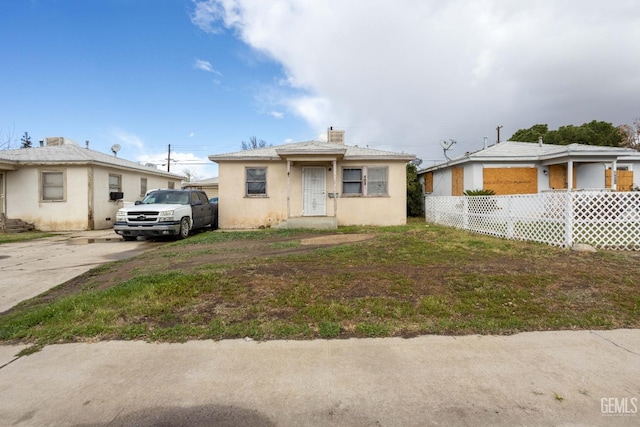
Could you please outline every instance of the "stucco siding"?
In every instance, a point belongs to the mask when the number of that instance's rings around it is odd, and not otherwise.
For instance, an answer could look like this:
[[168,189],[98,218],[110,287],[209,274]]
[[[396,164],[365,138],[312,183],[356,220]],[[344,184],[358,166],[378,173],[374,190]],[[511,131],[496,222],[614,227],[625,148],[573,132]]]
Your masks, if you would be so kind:
[[[147,191],[154,189],[167,188],[169,181],[173,182],[176,189],[180,189],[180,180],[144,174],[136,171],[128,171],[120,169],[93,166],[93,201],[92,205],[93,213],[93,228],[98,229],[107,229],[113,227],[113,223],[115,219],[115,215],[118,209],[124,206],[124,202],[128,202],[133,203],[144,198],[144,194],[141,194],[141,178],[147,178]],[[123,200],[115,201],[110,200],[109,179],[109,175],[116,175],[121,177],[121,189],[123,193]],[[87,174],[91,175],[89,169]]]
[[[331,162],[293,162],[287,177],[287,163],[283,161],[228,162],[219,161],[219,225],[221,229],[275,227],[288,218],[303,216],[303,168],[308,167],[323,167],[326,173],[324,202],[326,207],[326,216],[336,216],[339,225],[400,225],[406,223],[406,162],[362,161],[338,162],[335,172]],[[374,166],[387,166],[388,194],[383,196],[344,196],[342,186],[342,169],[346,167],[371,167]],[[267,196],[246,196],[246,171],[248,167],[267,167]],[[336,175],[335,192],[339,195],[337,199],[329,197],[329,193],[334,193],[334,171]]]
[[[286,164],[274,162],[246,162],[242,163],[230,162],[219,162],[219,227],[223,229],[238,229],[268,227],[275,226],[286,219],[286,199],[287,195]],[[247,167],[267,167],[267,187],[265,196],[246,196],[246,178],[245,173]]]
[[[20,168],[21,169],[7,174],[7,217],[20,219],[34,224],[37,229],[44,231],[86,230],[87,226],[88,211],[87,206],[87,190],[88,186],[86,168],[82,167],[61,167],[47,166],[35,167]],[[64,191],[65,199],[61,201],[41,201],[41,172],[61,171],[64,175]]]

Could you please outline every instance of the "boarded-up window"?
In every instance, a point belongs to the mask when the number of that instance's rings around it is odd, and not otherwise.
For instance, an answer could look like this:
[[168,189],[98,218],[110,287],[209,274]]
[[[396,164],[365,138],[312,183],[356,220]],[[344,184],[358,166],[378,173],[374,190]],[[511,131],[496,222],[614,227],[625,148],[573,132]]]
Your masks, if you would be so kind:
[[565,189],[568,187],[567,174],[567,169],[566,165],[549,165],[549,187],[552,189]]
[[483,189],[488,190],[493,190],[496,195],[523,194],[535,194],[538,192],[537,169],[532,167],[528,168],[483,168]]
[[461,167],[454,167],[451,169],[452,173],[452,193],[451,191],[452,196],[462,196],[464,191],[464,169]]
[[[617,170],[616,172],[617,180],[617,191],[630,191],[633,186],[633,171],[625,170]],[[611,188],[611,170],[607,169],[605,172],[605,188]]]
[[426,172],[424,176],[424,192],[427,193],[432,193],[433,191],[433,172]]
[[[568,189],[568,182],[567,165],[562,164],[560,165],[549,165],[549,187],[552,189]],[[577,188],[577,176],[576,169],[574,166],[573,171],[573,183],[572,187],[573,189]]]

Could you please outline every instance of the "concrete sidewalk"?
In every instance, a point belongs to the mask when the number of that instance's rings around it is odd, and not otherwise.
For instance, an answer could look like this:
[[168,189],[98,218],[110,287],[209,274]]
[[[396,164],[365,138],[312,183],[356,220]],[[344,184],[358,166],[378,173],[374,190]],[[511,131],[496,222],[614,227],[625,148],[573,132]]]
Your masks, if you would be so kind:
[[409,339],[367,339],[257,342],[241,340],[187,342],[183,344],[153,344],[141,342],[103,342],[46,346],[41,352],[13,360],[20,347],[0,347],[0,421],[3,425],[22,426],[62,425],[125,426],[219,426],[307,426],[544,425],[640,425],[640,330],[616,330],[612,331],[574,331],[525,333],[512,336],[428,336]]
[[0,245],[0,312],[6,311],[21,301],[35,296],[106,262],[128,258],[163,244],[145,239],[127,243],[111,229],[101,230],[61,233],[55,236],[46,238]]

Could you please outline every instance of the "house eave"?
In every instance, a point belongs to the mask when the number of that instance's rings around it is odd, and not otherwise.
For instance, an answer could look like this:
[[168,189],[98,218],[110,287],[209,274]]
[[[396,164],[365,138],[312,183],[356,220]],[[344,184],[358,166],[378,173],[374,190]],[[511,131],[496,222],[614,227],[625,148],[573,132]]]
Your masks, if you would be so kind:
[[68,161],[55,160],[53,161],[15,161],[16,169],[21,166],[34,167],[48,167],[71,166],[96,166],[120,170],[127,171],[135,171],[141,173],[154,175],[174,179],[179,179],[181,180],[185,178],[184,176],[159,170],[131,167],[111,163],[92,160]]
[[312,150],[296,149],[276,149],[276,152],[281,159],[286,160],[338,160],[343,159],[347,151],[345,147],[340,149],[316,149]]
[[278,156],[239,156],[217,155],[208,156],[209,160],[213,162],[217,163],[221,161],[241,162],[252,161],[279,161],[282,159]]

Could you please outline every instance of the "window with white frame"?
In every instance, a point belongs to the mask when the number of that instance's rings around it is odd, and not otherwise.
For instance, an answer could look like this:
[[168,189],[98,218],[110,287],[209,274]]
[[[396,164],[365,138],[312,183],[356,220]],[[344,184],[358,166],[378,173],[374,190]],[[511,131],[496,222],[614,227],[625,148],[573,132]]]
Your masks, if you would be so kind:
[[246,168],[246,191],[245,195],[249,197],[262,196],[267,196],[267,167],[261,167],[259,168]]
[[41,174],[41,197],[42,201],[65,201],[64,180],[64,172],[60,171],[43,171]]
[[121,175],[111,174],[109,174],[109,192],[120,192],[122,191],[121,180]]
[[342,169],[342,188],[343,196],[388,196],[388,167],[366,166],[363,167],[346,167]]

